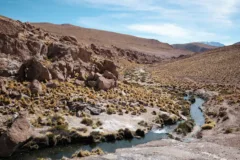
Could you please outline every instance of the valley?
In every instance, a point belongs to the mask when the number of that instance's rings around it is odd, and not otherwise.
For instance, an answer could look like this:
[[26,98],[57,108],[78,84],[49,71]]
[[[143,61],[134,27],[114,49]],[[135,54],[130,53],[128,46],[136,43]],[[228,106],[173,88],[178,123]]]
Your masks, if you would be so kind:
[[151,159],[239,159],[240,121],[240,63],[240,46],[236,45],[221,47],[211,47],[198,53],[194,50],[189,51],[185,48],[177,48],[157,40],[142,38],[110,32],[79,27],[68,24],[58,25],[47,23],[25,23],[1,16],[0,21],[0,142],[0,157],[7,160],[18,159],[26,160],[35,159],[122,159],[143,159],[147,156]]

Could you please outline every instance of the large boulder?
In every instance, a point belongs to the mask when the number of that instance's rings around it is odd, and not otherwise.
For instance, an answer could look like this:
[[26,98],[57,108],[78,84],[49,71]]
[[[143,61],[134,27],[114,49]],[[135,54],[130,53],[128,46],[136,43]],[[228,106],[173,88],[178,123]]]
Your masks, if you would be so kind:
[[91,59],[92,52],[87,50],[88,49],[80,48],[79,49],[79,53],[76,55],[72,55],[74,59],[75,58],[79,58],[84,62],[89,62]]
[[40,81],[51,80],[52,78],[52,77],[47,67],[42,64],[41,62],[34,58],[32,58],[24,63],[20,68],[18,72],[18,76],[19,80],[26,80],[31,81],[35,80],[35,79]]
[[112,88],[116,87],[116,81],[113,79],[107,79],[103,77],[99,77],[97,81],[97,86],[99,90],[108,90]]
[[51,59],[55,61],[56,60],[58,60],[66,56],[67,55],[71,55],[71,51],[69,47],[67,47],[69,46],[58,42],[55,42],[49,45],[51,46],[48,47],[48,51],[47,55],[49,59]]
[[32,137],[33,129],[31,125],[27,119],[26,118],[26,114],[20,114],[14,121],[11,126],[7,131],[7,132],[0,136],[0,157],[6,157],[10,156],[22,145],[26,142]]
[[54,61],[61,59],[61,60],[72,61],[82,60],[84,62],[89,62],[91,58],[92,52],[84,48],[80,48],[79,46],[70,44],[65,44],[57,42],[55,42],[49,45],[48,50],[47,56]]

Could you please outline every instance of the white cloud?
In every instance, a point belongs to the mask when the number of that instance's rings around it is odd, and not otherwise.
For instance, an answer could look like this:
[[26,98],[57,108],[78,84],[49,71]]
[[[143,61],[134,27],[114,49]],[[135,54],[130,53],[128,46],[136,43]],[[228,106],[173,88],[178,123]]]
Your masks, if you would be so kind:
[[159,39],[160,40],[167,40],[174,43],[181,41],[181,43],[201,41],[210,41],[218,39],[227,39],[230,37],[224,36],[220,36],[213,33],[208,32],[199,30],[195,30],[184,28],[175,24],[135,24],[127,26],[127,28],[136,32],[138,32],[142,34],[147,34],[156,35]]
[[198,17],[195,18],[201,18],[201,14],[202,15],[207,15],[207,17],[205,16],[204,17],[207,22],[219,23],[227,25],[232,25],[233,23],[231,17],[232,15],[237,13],[238,11],[239,13],[239,7],[240,1],[238,0],[196,0],[192,1],[186,0],[177,0],[179,1],[173,0],[169,0],[170,3],[183,7],[186,11],[192,13]]
[[122,9],[127,10],[125,9],[138,10],[146,11],[153,10],[157,10],[162,8],[159,6],[154,6],[153,3],[157,0],[150,0],[146,1],[140,0],[62,0],[69,3],[80,4],[88,4],[95,7],[99,6],[102,7],[107,8],[111,10],[116,9]]
[[127,27],[129,29],[137,31],[142,32],[148,33],[155,34],[163,36],[176,37],[188,37],[189,35],[188,31],[176,25],[172,24],[140,24],[134,24]]

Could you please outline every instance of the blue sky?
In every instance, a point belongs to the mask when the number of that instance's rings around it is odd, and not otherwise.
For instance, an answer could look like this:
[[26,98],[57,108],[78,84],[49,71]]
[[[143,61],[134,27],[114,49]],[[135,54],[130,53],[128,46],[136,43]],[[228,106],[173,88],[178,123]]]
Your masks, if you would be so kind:
[[15,19],[32,22],[49,22],[59,24],[68,23],[84,27],[111,31],[148,38],[158,39],[159,41],[166,42],[171,44],[176,43],[183,43],[201,41],[217,41],[228,45],[240,41],[240,0],[145,0],[147,1],[141,0],[0,0],[0,14]]

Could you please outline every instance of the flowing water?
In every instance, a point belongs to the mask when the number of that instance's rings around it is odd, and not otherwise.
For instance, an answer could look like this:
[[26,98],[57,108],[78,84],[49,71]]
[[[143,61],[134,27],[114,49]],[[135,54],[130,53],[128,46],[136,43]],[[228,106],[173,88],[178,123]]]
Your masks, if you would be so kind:
[[[69,157],[77,151],[82,150],[80,149],[87,150],[91,150],[97,147],[99,147],[105,152],[112,153],[116,151],[116,149],[123,148],[128,148],[141,144],[156,140],[164,139],[168,138],[168,134],[166,133],[170,133],[178,126],[176,125],[178,124],[170,126],[166,126],[162,129],[154,129],[145,135],[145,137],[140,139],[136,138],[135,138],[131,140],[124,140],[112,142],[104,142],[93,144],[76,144],[65,146],[59,146],[52,148],[48,148],[30,152],[24,153],[18,153],[7,159],[8,160],[34,160],[38,158],[51,158],[52,160],[56,160],[60,159],[64,156]],[[195,101],[196,102],[191,105],[191,111],[190,111],[192,119],[195,121],[195,124],[200,126],[204,124],[205,121],[204,116],[200,108],[204,102],[204,100],[200,98],[196,97],[195,96]],[[187,101],[189,98],[189,96],[185,97],[184,97]]]
[[[195,101],[191,106],[190,114],[196,125],[201,126],[205,123],[205,118],[201,108],[202,108],[205,101],[202,99],[198,97],[195,97]],[[191,97],[187,96],[185,97],[183,97],[187,100]]]

